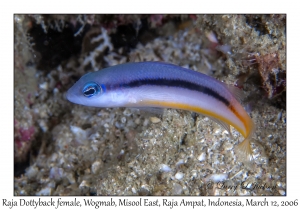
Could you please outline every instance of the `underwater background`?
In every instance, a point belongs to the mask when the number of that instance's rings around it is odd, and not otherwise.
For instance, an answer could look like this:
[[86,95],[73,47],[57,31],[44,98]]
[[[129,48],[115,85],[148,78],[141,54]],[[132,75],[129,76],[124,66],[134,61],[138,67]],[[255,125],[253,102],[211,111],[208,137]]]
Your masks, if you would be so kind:
[[[92,15],[14,15],[14,189],[14,195],[214,195],[286,195],[286,18],[285,14],[263,15],[205,15],[201,14],[167,15]],[[206,117],[187,111],[167,109],[162,112],[155,110],[142,110],[123,108],[92,108],[73,104],[65,99],[66,91],[84,74],[121,63],[141,61],[161,61],[171,63],[201,72],[242,89],[245,94],[244,107],[256,125],[256,131],[253,137],[254,162],[253,167],[249,168],[237,160],[234,151],[235,147],[244,137],[232,127],[233,139],[222,127]],[[235,190],[231,186],[238,186]]]

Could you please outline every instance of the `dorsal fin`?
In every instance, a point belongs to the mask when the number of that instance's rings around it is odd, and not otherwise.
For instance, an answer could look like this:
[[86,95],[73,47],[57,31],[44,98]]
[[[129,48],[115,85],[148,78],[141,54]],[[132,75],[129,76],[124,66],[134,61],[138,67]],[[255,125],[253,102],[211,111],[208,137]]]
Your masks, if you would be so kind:
[[223,83],[224,85],[231,93],[239,102],[241,102],[245,99],[245,95],[243,91],[240,89],[232,85],[231,85],[224,83]]

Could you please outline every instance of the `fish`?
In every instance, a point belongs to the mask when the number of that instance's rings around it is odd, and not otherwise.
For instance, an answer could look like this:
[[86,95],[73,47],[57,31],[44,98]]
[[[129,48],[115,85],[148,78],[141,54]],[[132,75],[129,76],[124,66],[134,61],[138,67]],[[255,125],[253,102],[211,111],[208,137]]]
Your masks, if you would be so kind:
[[242,92],[238,89],[202,73],[169,63],[150,61],[143,62],[127,63],[113,66],[97,71],[88,73],[83,76],[67,91],[66,98],[71,102],[85,106],[110,108],[111,107],[122,107],[143,108],[147,107],[156,108],[169,108],[186,110],[198,113],[206,116],[212,119],[218,123],[231,134],[230,129],[230,125],[243,135],[244,140],[238,144],[235,150],[236,155],[243,162],[251,163],[253,156],[253,152],[251,146],[251,139],[255,129],[255,124],[240,103]]

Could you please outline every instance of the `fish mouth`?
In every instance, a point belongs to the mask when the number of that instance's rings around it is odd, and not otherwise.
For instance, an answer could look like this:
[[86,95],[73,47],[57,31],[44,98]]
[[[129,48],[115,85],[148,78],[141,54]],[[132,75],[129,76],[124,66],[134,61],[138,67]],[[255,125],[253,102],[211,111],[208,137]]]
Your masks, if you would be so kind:
[[80,96],[76,95],[72,89],[69,89],[66,94],[66,99],[71,102],[76,104],[85,105],[84,102]]
[[75,98],[75,94],[73,94],[69,89],[66,94],[66,99],[71,102],[73,102],[73,98]]
[[80,97],[78,97],[75,93],[74,95],[74,91],[73,91],[70,89],[69,89],[66,94],[66,99],[69,101],[73,103],[80,104],[81,102]]

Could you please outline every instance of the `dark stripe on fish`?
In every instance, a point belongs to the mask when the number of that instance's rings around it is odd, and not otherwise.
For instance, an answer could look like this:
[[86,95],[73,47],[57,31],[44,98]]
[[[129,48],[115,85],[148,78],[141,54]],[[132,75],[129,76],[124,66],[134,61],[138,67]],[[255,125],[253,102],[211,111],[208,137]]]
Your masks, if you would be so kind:
[[176,87],[197,91],[215,98],[216,99],[222,102],[227,106],[229,106],[230,102],[224,97],[219,94],[215,91],[207,87],[197,84],[191,82],[178,79],[165,79],[162,78],[158,79],[147,79],[135,80],[130,82],[126,84],[122,84],[119,86],[124,87],[132,88],[147,85],[163,86]]

